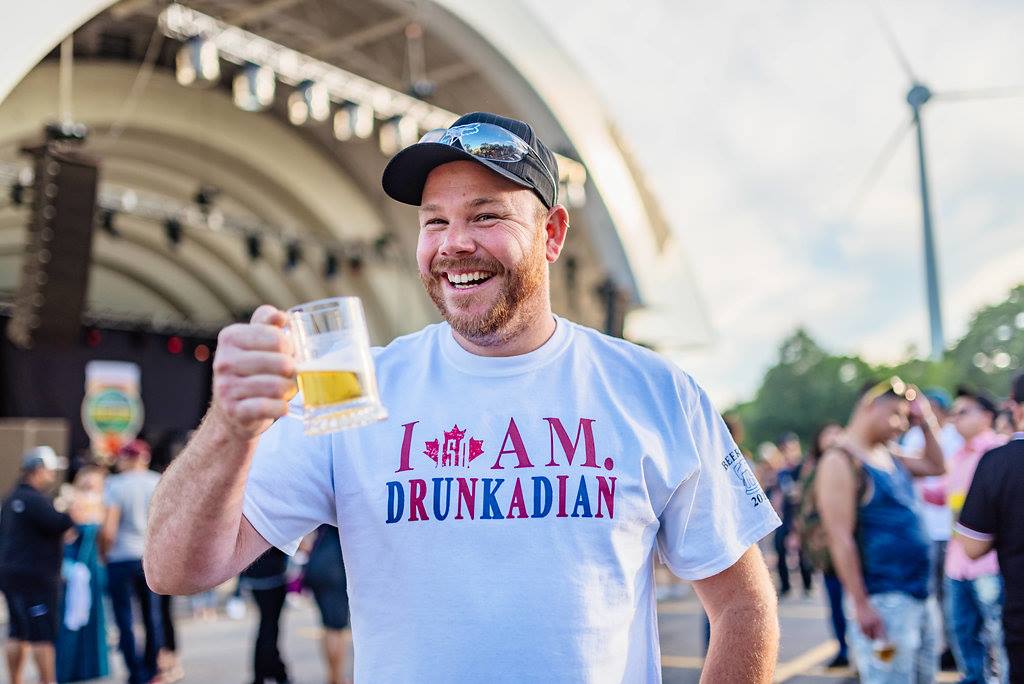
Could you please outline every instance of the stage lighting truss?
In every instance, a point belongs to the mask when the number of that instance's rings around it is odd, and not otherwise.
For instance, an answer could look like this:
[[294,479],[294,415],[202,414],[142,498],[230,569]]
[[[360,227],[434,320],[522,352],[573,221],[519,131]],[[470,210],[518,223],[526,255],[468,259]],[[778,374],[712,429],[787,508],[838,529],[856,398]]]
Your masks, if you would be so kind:
[[[390,245],[394,237],[386,233],[373,238],[339,240],[308,234],[297,237],[294,230],[223,212],[216,208],[206,210],[194,203],[187,203],[165,196],[101,184],[97,197],[95,225],[111,239],[125,239],[125,230],[117,224],[121,217],[128,217],[161,228],[169,248],[178,248],[185,243],[188,235],[204,231],[237,236],[242,249],[251,261],[256,262],[266,255],[263,246],[269,242],[276,243],[285,258],[283,271],[294,270],[308,255],[310,264],[316,258],[334,262],[325,277],[329,279],[339,272],[340,260],[350,261],[356,257],[361,262],[363,254],[369,254],[375,263],[404,267],[405,261],[391,250],[379,247]],[[23,188],[24,166],[0,162],[0,187]]]
[[[449,126],[458,117],[454,113],[304,54],[180,4],[171,3],[160,16],[160,24],[165,35],[185,43],[195,40],[205,56],[215,51],[223,59],[242,67],[233,84],[235,100],[239,107],[248,111],[261,111],[273,102],[275,80],[297,89],[289,98],[288,115],[292,122],[322,121],[328,119],[331,100],[339,105],[333,120],[334,135],[339,141],[372,137],[375,118],[381,121],[381,149],[387,153],[397,145],[405,146],[416,141],[418,133]],[[580,206],[585,200],[586,169],[579,161],[556,154],[564,196],[570,206]],[[317,92],[314,99],[314,88],[326,92],[328,113],[321,120],[313,113],[313,102],[319,102],[317,114],[323,114],[323,96]],[[409,133],[414,125],[418,129],[415,135]]]

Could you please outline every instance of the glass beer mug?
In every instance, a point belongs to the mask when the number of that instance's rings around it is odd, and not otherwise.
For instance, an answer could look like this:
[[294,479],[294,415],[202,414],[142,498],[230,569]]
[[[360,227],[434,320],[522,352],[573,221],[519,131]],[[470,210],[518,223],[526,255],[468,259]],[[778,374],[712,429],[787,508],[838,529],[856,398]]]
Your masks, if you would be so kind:
[[288,310],[288,327],[295,349],[298,388],[301,393],[302,405],[289,404],[289,415],[302,420],[306,435],[318,435],[384,420],[388,414],[380,400],[370,348],[368,332],[361,303],[358,297],[339,297],[301,304]]

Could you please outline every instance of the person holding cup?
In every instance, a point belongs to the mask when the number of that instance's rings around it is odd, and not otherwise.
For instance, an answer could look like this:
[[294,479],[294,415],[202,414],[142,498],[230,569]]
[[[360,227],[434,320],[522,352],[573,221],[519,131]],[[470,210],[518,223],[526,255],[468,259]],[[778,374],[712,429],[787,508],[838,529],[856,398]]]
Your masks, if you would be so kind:
[[[693,378],[647,350],[552,315],[549,269],[563,250],[569,227],[568,211],[559,203],[556,158],[526,123],[491,114],[473,112],[398,153],[384,170],[383,188],[395,200],[419,207],[418,269],[424,288],[445,320],[370,352],[355,304],[331,299],[285,312],[263,305],[248,322],[222,330],[214,363],[214,399],[200,429],[160,483],[151,510],[145,574],[159,593],[197,592],[231,578],[272,545],[292,554],[303,536],[324,523],[338,526],[348,577],[357,680],[408,682],[616,680],[660,682],[653,568],[654,549],[673,573],[692,582],[711,620],[711,642],[704,670],[715,681],[770,681],[778,646],[775,592],[756,543],[780,524],[715,408]],[[292,399],[298,370],[302,391]]]

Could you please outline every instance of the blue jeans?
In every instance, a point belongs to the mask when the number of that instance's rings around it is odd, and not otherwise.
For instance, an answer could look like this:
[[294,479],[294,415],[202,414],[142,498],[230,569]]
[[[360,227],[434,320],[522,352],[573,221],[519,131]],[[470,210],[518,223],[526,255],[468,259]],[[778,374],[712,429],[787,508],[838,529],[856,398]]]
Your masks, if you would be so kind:
[[952,648],[958,665],[963,673],[962,684],[982,684],[1008,681],[1008,659],[1004,644],[1002,624],[1003,584],[1000,575],[988,575],[972,580],[957,580],[946,577],[946,620],[953,634]]
[[927,602],[899,592],[887,592],[869,596],[872,605],[882,619],[889,642],[895,647],[895,654],[889,662],[884,662],[877,657],[873,643],[859,628],[852,607],[847,613],[850,617],[848,635],[852,651],[862,684],[921,684],[934,682],[937,663],[937,657],[934,630],[927,609]]
[[[141,559],[110,562],[107,569],[109,593],[116,623],[119,631],[119,644],[129,675],[129,684],[144,684],[157,674],[157,656],[163,644],[160,608],[157,595],[147,587]],[[139,659],[133,628],[134,622],[132,600],[134,594],[140,606],[146,637],[143,657]]]
[[824,582],[830,607],[830,614],[834,634],[839,644],[839,655],[848,656],[848,647],[846,638],[847,624],[843,604],[843,592],[841,583],[836,573],[824,573]]

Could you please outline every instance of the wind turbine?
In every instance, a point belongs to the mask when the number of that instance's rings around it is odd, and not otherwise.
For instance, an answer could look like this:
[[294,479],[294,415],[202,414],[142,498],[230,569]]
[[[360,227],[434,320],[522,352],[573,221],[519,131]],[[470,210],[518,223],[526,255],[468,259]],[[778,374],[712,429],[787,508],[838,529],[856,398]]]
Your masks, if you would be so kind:
[[878,5],[874,1],[871,5],[877,22],[890,48],[911,84],[905,99],[911,109],[911,116],[899,126],[883,148],[855,196],[850,208],[855,208],[864,198],[886,166],[910,127],[915,128],[916,136],[923,232],[924,257],[931,351],[930,356],[931,360],[942,360],[945,349],[938,270],[928,182],[922,116],[924,105],[933,100],[964,101],[995,98],[1018,97],[1024,95],[1024,87],[990,88],[943,92],[934,92],[925,85],[913,70],[907,57]]

